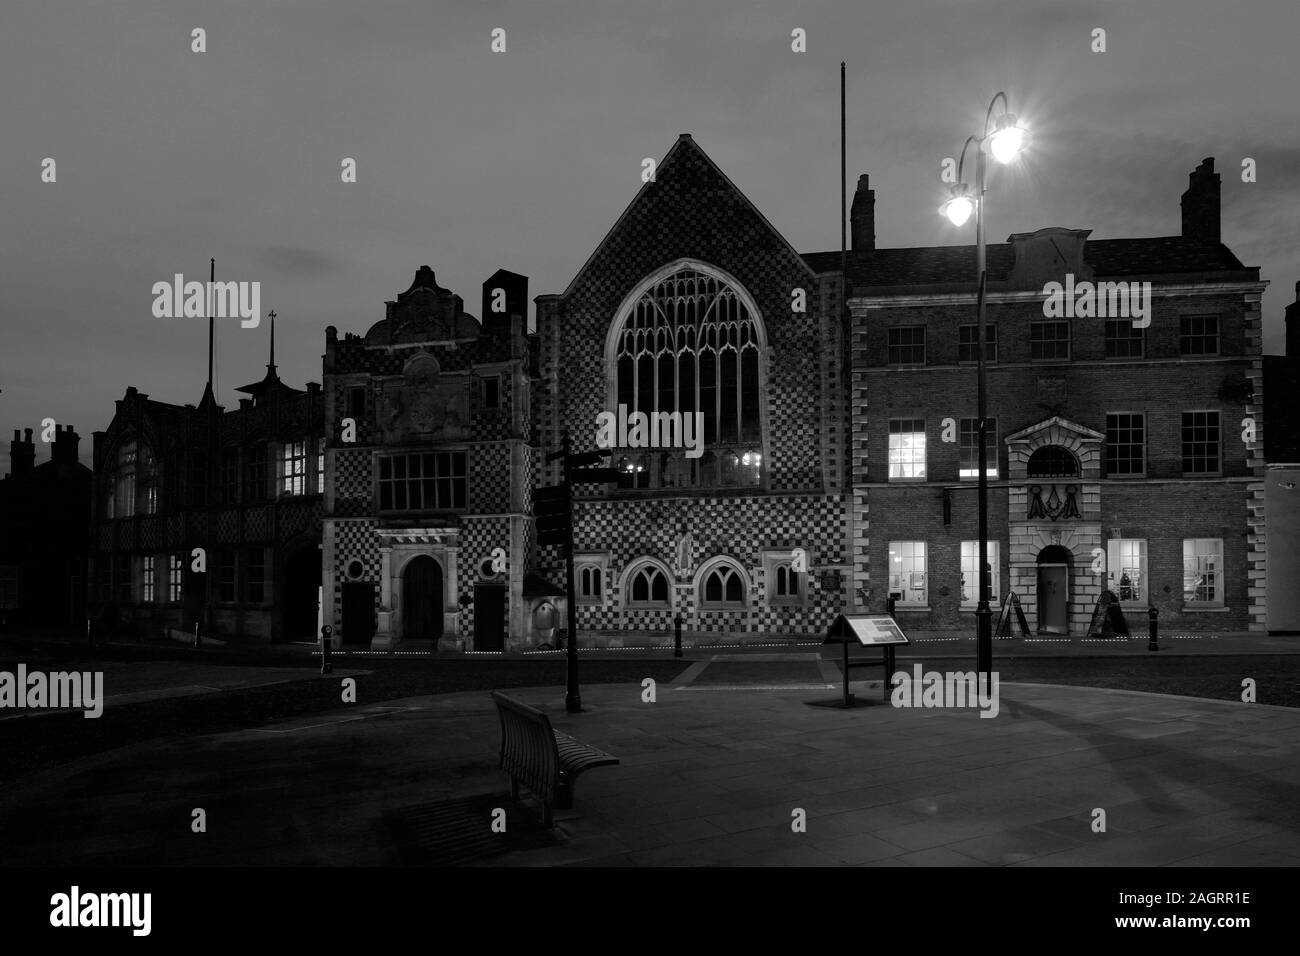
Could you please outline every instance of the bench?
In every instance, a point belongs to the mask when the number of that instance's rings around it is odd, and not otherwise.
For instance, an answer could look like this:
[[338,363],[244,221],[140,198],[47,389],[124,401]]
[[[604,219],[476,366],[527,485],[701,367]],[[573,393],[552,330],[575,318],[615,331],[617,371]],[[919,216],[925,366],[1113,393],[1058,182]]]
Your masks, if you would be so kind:
[[618,758],[581,742],[569,735],[553,729],[546,714],[495,690],[491,696],[496,705],[501,727],[500,767],[511,776],[511,800],[518,800],[520,782],[536,796],[543,806],[545,827],[553,827],[552,807],[572,808],[574,782],[577,776],[591,768],[620,763]]

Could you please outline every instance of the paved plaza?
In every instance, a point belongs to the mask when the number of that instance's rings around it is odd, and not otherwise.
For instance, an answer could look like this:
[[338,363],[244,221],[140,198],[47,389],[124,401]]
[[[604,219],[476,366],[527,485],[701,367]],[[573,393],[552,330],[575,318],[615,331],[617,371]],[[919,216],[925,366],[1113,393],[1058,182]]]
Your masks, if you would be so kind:
[[[366,704],[364,673],[358,674],[359,703],[239,732],[151,741],[31,775],[0,799],[7,864],[392,865],[396,864],[585,865],[784,865],[1247,866],[1300,864],[1300,711],[1290,708],[1053,685],[1002,683],[997,718],[981,718],[977,709],[903,709],[881,704],[880,684],[854,683],[854,693],[871,704],[846,710],[816,705],[837,698],[839,668],[813,654],[717,655],[698,662],[646,703],[639,684],[584,686],[582,714],[565,715],[562,687],[527,688],[511,694],[549,713],[554,726],[621,757],[621,765],[596,769],[579,778],[574,809],[558,811],[555,830],[541,829],[532,800],[511,804],[506,776],[496,767],[500,733],[494,708],[485,691]],[[491,832],[492,810],[506,810],[506,833]],[[194,809],[205,810],[207,832],[191,831]],[[1105,812],[1105,832],[1094,832],[1095,810]],[[793,831],[798,810],[806,819],[806,832]]]

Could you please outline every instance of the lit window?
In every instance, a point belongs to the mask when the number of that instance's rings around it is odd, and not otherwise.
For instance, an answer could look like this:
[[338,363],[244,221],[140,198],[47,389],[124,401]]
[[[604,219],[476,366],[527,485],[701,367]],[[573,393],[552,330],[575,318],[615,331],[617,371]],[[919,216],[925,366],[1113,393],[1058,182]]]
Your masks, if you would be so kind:
[[[962,541],[961,546],[961,566],[960,601],[963,607],[974,607],[978,602],[979,572],[979,541]],[[999,542],[989,541],[987,545],[987,555],[991,573],[989,602],[993,603],[999,600],[1000,591],[999,558]]]
[[923,606],[928,603],[927,571],[927,547],[924,541],[898,541],[889,543],[889,583],[890,595],[894,597],[899,605]]
[[1108,572],[1108,588],[1124,603],[1147,604],[1147,543],[1145,539],[1111,539],[1107,546]]
[[[979,472],[978,451],[979,436],[978,418],[963,418],[959,425],[959,479],[978,479]],[[986,459],[986,476],[995,480],[998,476],[997,433],[996,419],[989,419],[985,435]]]
[[[155,558],[151,554],[142,558],[142,601],[147,604],[155,602]],[[4,606],[1,601],[0,606]]]
[[1107,474],[1111,476],[1124,475],[1142,475],[1145,471],[1145,432],[1144,415],[1139,413],[1115,413],[1106,415],[1106,460]]
[[923,419],[894,419],[889,422],[889,479],[924,479],[926,475],[926,458],[925,425]]
[[302,441],[285,443],[282,454],[282,469],[281,492],[293,495],[301,495],[305,493],[306,470],[306,443]]
[[169,555],[168,576],[168,602],[177,603],[182,600],[183,592],[183,555],[174,553]]
[[1217,474],[1220,469],[1220,417],[1217,411],[1182,412],[1182,469],[1185,474]]
[[628,587],[628,605],[635,607],[667,607],[669,603],[667,577],[656,567],[648,565],[638,569],[631,577]]
[[1224,602],[1222,575],[1223,543],[1221,539],[1185,539],[1183,543],[1183,590],[1185,603],[1192,604],[1221,606]]
[[325,459],[324,442],[322,438],[319,447],[320,449],[317,456],[317,486],[316,490],[317,494],[324,494],[325,490]]

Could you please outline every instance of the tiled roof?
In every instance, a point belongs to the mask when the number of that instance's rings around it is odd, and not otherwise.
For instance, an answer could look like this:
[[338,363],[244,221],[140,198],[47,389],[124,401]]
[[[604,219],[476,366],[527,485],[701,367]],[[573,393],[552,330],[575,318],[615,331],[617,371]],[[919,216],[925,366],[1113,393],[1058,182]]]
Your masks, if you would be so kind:
[[[1247,269],[1224,244],[1177,236],[1129,239],[1089,240],[1084,247],[1084,258],[1098,276],[1160,275],[1186,273],[1238,271]],[[849,253],[849,273],[854,286],[898,286],[965,283],[973,281],[975,266],[975,245],[880,249],[862,257]],[[987,245],[987,261],[990,283],[1005,281],[1014,263],[1015,253],[1010,242]],[[802,257],[815,272],[837,271],[840,266],[840,251],[805,253]]]

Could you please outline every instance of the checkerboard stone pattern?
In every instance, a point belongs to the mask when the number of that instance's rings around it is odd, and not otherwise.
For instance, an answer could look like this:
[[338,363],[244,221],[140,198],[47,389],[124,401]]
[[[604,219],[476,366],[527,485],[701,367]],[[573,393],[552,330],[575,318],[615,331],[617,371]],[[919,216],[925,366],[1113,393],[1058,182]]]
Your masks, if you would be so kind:
[[361,580],[375,582],[375,612],[378,613],[381,599],[378,583],[381,577],[382,565],[376,529],[378,523],[372,518],[358,519],[327,519],[324,524],[324,531],[327,541],[333,538],[333,558],[331,579],[333,583],[334,627],[341,627],[342,585],[349,580],[346,570],[351,561],[360,561],[364,568]]
[[[821,635],[842,608],[842,591],[822,588],[821,569],[846,566],[849,557],[844,552],[848,504],[842,496],[755,496],[731,498],[582,501],[576,503],[575,545],[578,552],[609,552],[609,571],[603,583],[604,603],[578,605],[579,630],[672,633],[674,613],[682,612],[685,632],[715,635]],[[747,574],[750,584],[746,610],[702,610],[696,586],[697,570],[714,557],[729,557]],[[764,550],[789,550],[799,546],[807,549],[812,573],[807,578],[807,601],[799,606],[773,603],[763,559]],[[619,585],[628,568],[647,557],[668,574],[673,590],[672,607],[662,609],[631,608]],[[678,542],[688,533],[692,541],[685,575],[677,573]],[[559,567],[557,549],[542,549],[538,563]]]
[[333,463],[333,486],[334,490],[333,513],[341,517],[357,517],[370,514],[373,509],[372,472],[372,457],[369,449],[336,449],[329,450]]
[[[509,555],[511,551],[511,520],[522,520],[503,517],[466,517],[461,524],[457,570],[457,578],[461,594],[473,596],[475,583],[484,579],[480,569],[481,562],[490,556],[493,549],[500,547]],[[466,640],[466,646],[471,648],[474,631],[474,608],[472,603],[462,608],[458,617],[460,637]]]

